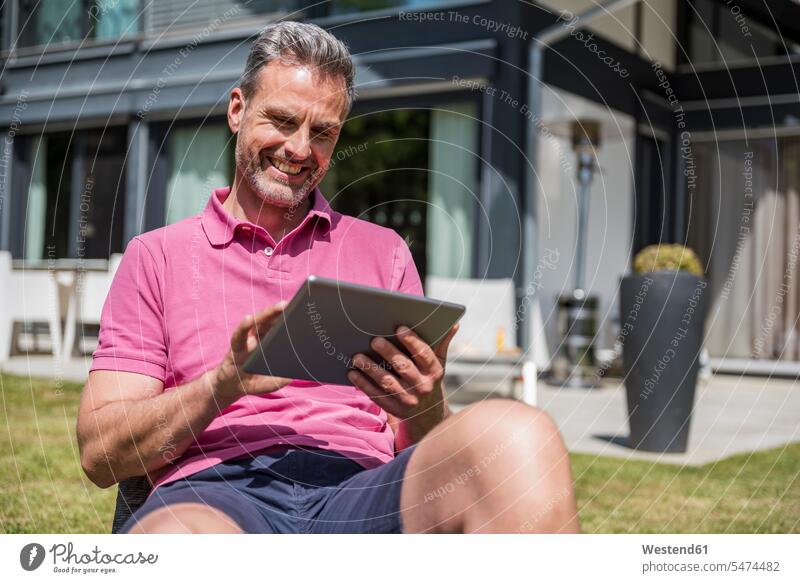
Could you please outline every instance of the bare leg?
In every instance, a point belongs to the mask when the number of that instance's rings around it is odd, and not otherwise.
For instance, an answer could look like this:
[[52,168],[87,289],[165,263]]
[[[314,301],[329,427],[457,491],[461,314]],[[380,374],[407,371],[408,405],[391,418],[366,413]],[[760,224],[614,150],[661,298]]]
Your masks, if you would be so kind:
[[405,476],[401,497],[402,518],[405,532],[547,532],[576,533],[579,527],[568,454],[556,427],[550,418],[540,410],[511,400],[495,399],[472,405],[441,423],[420,442],[411,457]]
[[147,515],[128,532],[132,534],[150,534],[154,533],[171,534],[216,533],[220,534],[243,533],[234,520],[218,509],[199,503],[180,503],[163,507]]

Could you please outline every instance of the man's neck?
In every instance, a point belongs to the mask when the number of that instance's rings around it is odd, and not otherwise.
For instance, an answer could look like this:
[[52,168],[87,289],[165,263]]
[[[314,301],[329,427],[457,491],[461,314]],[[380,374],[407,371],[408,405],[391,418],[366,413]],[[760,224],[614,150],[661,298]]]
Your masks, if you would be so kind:
[[245,220],[262,227],[267,231],[276,243],[300,224],[311,208],[311,193],[296,207],[281,207],[265,203],[248,188],[244,185],[234,182],[230,193],[222,205],[225,210],[235,218],[239,220]]

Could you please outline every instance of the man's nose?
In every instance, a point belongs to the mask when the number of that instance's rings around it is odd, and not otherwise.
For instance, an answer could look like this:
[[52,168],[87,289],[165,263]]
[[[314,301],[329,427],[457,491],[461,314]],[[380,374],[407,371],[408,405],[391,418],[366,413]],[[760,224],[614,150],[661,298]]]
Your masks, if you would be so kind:
[[299,162],[305,160],[311,155],[311,151],[309,130],[301,126],[288,137],[285,144],[286,155],[288,159]]

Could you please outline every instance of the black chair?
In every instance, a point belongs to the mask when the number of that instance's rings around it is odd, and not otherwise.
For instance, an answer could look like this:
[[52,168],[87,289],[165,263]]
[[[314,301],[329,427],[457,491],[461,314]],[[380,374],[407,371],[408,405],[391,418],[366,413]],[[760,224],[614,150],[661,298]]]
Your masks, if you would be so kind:
[[121,481],[118,486],[115,511],[113,520],[111,534],[119,534],[123,526],[136,510],[143,505],[152,489],[150,482],[145,476],[136,476]]

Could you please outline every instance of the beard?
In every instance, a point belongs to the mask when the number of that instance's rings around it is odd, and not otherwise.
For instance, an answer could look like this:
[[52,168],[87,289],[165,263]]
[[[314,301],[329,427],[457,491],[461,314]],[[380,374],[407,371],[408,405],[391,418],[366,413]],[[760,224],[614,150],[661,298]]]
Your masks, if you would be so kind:
[[260,152],[253,154],[246,151],[241,145],[241,141],[237,140],[235,151],[235,161],[237,170],[250,187],[264,203],[283,208],[295,208],[300,206],[320,180],[324,172],[320,167],[312,169],[304,182],[298,186],[270,175],[264,166],[271,163],[264,158],[262,164],[262,156]]

